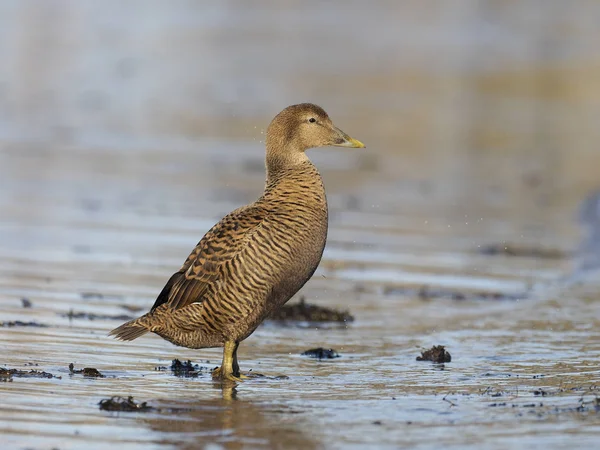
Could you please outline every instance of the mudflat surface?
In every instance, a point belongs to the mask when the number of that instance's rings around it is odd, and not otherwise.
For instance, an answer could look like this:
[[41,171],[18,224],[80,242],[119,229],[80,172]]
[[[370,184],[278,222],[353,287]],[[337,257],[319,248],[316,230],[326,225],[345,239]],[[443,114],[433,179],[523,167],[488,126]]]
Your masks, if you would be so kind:
[[[86,34],[65,24],[99,17],[91,29],[119,31],[123,44],[99,50],[93,40],[59,55],[63,70],[80,68],[86,54],[114,62],[134,83],[99,77],[92,87],[62,77],[60,69],[43,77],[40,70],[28,70],[31,88],[0,98],[5,120],[0,128],[0,369],[0,440],[5,448],[61,449],[280,448],[470,448],[475,449],[594,448],[599,434],[600,283],[598,258],[589,249],[598,248],[597,213],[591,196],[585,214],[577,216],[580,203],[597,186],[600,163],[590,112],[600,92],[596,50],[585,45],[597,34],[592,23],[578,28],[582,18],[549,6],[531,36],[526,18],[540,17],[534,2],[522,2],[516,12],[475,10],[467,23],[443,7],[432,17],[415,6],[397,12],[390,1],[371,9],[324,10],[322,15],[282,9],[272,14],[295,25],[296,34],[330,62],[310,69],[314,54],[298,52],[274,62],[267,52],[248,53],[253,45],[275,52],[282,30],[258,10],[209,10],[212,29],[194,35],[204,22],[183,7],[166,14],[155,5],[147,8],[157,19],[133,21],[135,9],[123,12],[123,22],[109,26],[91,4],[69,15],[59,7],[51,17],[19,7],[21,21]],[[262,133],[270,117],[288,102],[318,100],[341,128],[367,144],[367,150],[322,149],[309,152],[324,177],[331,209],[330,233],[323,261],[313,278],[293,300],[349,312],[355,320],[345,323],[267,322],[239,347],[241,369],[266,375],[233,387],[214,384],[208,371],[220,363],[221,351],[180,349],[153,335],[125,344],[106,337],[109,330],[149,308],[164,283],[208,228],[227,212],[258,197],[264,184]],[[148,66],[150,48],[163,52],[157,41],[180,47],[179,57],[165,50],[164,59],[190,70],[179,79],[165,69],[159,86]],[[559,24],[572,32],[571,39],[557,54],[537,50]],[[46,100],[35,103],[31,92],[46,92],[46,85],[60,98],[88,94],[83,103],[65,101],[58,116]],[[333,40],[322,30],[330,18],[341,24],[362,20],[361,38],[345,29]],[[450,352],[452,361],[441,365],[415,359],[436,344]],[[301,353],[317,348],[334,349],[341,357],[314,359]],[[169,367],[176,357],[193,370],[187,377]],[[483,31],[498,64],[472,35]],[[597,8],[592,1],[580,13],[592,17]],[[148,106],[143,112],[126,110],[138,101]],[[27,39],[40,46],[44,36],[34,34]],[[160,109],[148,107],[150,98],[160,99]],[[269,84],[258,68],[271,68]],[[214,62],[201,72],[200,58]],[[13,74],[2,72],[9,89]],[[30,56],[30,64],[51,65]],[[34,376],[32,369],[55,377]],[[212,79],[207,92],[198,87]]]

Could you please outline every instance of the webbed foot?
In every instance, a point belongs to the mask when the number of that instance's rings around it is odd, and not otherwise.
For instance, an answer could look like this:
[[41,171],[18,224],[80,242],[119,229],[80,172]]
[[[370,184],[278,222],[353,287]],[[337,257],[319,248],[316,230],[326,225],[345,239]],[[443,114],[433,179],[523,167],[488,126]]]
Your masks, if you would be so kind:
[[245,375],[241,374],[235,375],[233,372],[227,373],[222,370],[222,367],[216,367],[211,373],[213,380],[218,381],[224,381],[226,380],[236,382],[243,382],[244,380],[250,378]]

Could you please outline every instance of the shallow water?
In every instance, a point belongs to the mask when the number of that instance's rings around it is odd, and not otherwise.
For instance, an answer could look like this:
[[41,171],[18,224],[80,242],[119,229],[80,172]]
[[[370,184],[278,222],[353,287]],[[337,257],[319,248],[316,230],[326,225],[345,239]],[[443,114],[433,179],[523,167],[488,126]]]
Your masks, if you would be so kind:
[[[493,2],[464,2],[458,12],[446,7],[433,16],[417,2],[394,15],[394,3],[382,2],[370,11],[349,8],[336,12],[328,1],[318,17],[305,8],[264,13],[267,3],[251,13],[236,3],[197,16],[180,6],[165,13],[157,4],[147,9],[144,20],[132,21],[137,9],[124,10],[119,23],[107,21],[112,15],[91,3],[69,9],[58,1],[50,36],[65,24],[92,23],[92,29],[119,31],[127,45],[99,44],[81,28],[64,28],[91,40],[64,54],[61,34],[50,44],[63,69],[30,56],[21,60],[56,71],[38,79],[38,70],[28,71],[31,88],[14,93],[16,75],[3,71],[0,172],[0,320],[36,321],[48,327],[0,327],[0,367],[46,370],[60,379],[16,378],[0,385],[0,440],[5,448],[251,448],[593,448],[600,425],[596,399],[600,377],[600,287],[594,214],[577,215],[578,206],[598,182],[599,157],[593,114],[600,90],[594,39],[598,31],[584,19],[598,11],[594,1],[571,16],[554,4],[537,23],[536,2],[524,2],[516,13]],[[149,308],[165,282],[201,236],[222,215],[259,195],[264,181],[261,131],[281,105],[317,97],[339,126],[368,145],[367,150],[312,150],[311,156],[322,172],[332,212],[328,244],[320,269],[301,292],[310,303],[350,310],[357,320],[344,327],[282,326],[267,322],[239,347],[242,370],[265,374],[232,388],[214,384],[204,372],[197,378],[180,378],[156,369],[179,357],[211,369],[220,363],[220,350],[195,351],[175,347],[153,335],[125,344],[105,335],[122,321],[69,318],[69,311],[109,315],[135,315],[127,307]],[[132,85],[99,75],[92,85],[62,76],[132,55],[138,58],[119,73],[138,77]],[[295,38],[276,65],[267,55],[279,49],[280,21],[292,21],[297,38],[315,42],[320,60],[329,62],[310,70],[312,57]],[[99,411],[98,401],[115,395],[130,396],[155,408],[151,412],[117,413]],[[33,46],[43,44],[44,15],[11,4],[3,9],[42,28],[27,41]],[[491,255],[481,250],[491,245],[550,250],[553,257]],[[453,360],[442,366],[415,360],[420,351],[435,344],[445,344]],[[537,51],[557,28],[571,30],[572,39],[556,52]],[[319,362],[299,354],[318,346],[335,348],[343,357]],[[349,23],[362,17],[363,30],[317,31],[327,22]],[[68,373],[71,361],[77,368],[96,367],[106,378],[93,379]],[[167,67],[165,60],[182,68],[156,75],[147,64]],[[496,52],[494,61],[476,38],[482,34]],[[94,112],[84,100],[67,100],[92,90]],[[180,53],[167,53],[156,41],[180,45]],[[353,72],[350,57],[362,59],[366,64]],[[165,98],[160,111],[151,107],[153,98]],[[32,308],[23,308],[21,298],[30,299]],[[151,48],[164,57],[150,60]],[[265,77],[260,64],[274,69]],[[231,58],[213,57],[218,50]]]

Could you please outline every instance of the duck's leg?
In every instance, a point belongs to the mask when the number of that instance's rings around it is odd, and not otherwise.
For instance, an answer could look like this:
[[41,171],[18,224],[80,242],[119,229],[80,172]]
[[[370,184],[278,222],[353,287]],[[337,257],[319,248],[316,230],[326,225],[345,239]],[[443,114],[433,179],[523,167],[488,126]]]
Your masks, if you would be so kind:
[[249,377],[243,374],[241,374],[238,362],[237,355],[237,350],[239,346],[239,343],[236,343],[235,349],[233,353],[233,373],[235,377],[238,377],[243,380],[244,379],[249,379]]
[[[237,368],[238,376],[235,375],[234,368],[234,356],[236,352],[237,348],[239,344],[233,341],[227,341],[224,346],[223,355],[222,366],[213,370],[212,375],[213,379],[223,380],[227,380],[237,382],[243,381],[241,377],[239,377],[239,365]],[[237,360],[236,363],[237,366]]]

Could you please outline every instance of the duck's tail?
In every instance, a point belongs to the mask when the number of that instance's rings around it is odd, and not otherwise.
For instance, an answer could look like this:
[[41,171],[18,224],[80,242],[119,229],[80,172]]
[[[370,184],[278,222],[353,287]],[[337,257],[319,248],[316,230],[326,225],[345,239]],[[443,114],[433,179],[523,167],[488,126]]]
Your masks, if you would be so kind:
[[113,336],[117,339],[125,341],[131,341],[145,334],[150,331],[144,323],[144,316],[130,321],[112,330],[109,334],[109,336]]

